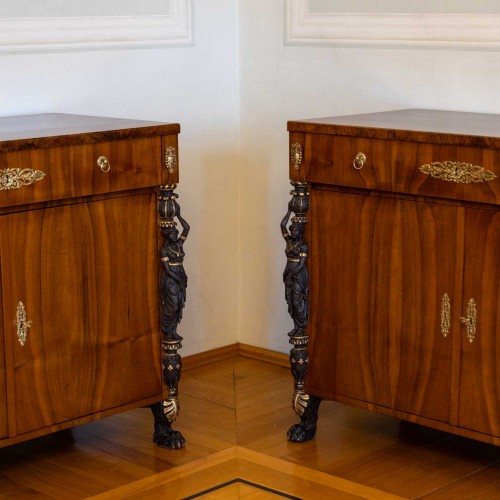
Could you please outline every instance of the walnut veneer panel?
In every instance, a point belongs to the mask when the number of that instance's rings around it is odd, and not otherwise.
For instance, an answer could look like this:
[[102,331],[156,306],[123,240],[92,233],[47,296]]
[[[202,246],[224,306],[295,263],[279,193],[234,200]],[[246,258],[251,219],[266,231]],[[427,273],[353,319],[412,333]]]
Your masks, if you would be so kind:
[[[443,294],[448,293],[454,300],[456,235],[447,228],[457,225],[457,213],[442,205],[416,203],[375,196],[366,196],[316,189],[311,194],[312,211],[322,216],[311,218],[310,289],[311,330],[310,349],[309,388],[314,394],[333,399],[336,394],[444,421],[450,420],[450,408],[452,340],[441,335],[439,307]],[[438,258],[442,248],[446,248],[450,258]],[[346,219],[350,229],[346,231]]]
[[5,152],[29,149],[40,149],[73,145],[90,144],[115,140],[168,135],[177,135],[180,131],[180,124],[169,124],[147,121],[94,116],[50,113],[43,114],[0,117],[0,152]]
[[[161,148],[161,138],[145,138],[123,141],[107,142],[78,146],[18,151],[0,155],[0,169],[30,169],[44,171],[44,178],[22,189],[13,189],[3,193],[0,199],[0,206],[10,206],[105,193],[158,185],[161,178],[162,155]],[[105,156],[109,162],[109,172],[103,172],[97,163],[98,157]]]
[[[457,146],[375,139],[360,137],[335,136],[324,134],[306,134],[302,140],[304,155],[300,171],[290,168],[291,179],[316,183],[331,184],[349,187],[384,190],[395,192],[490,203],[500,203],[500,155],[498,150]],[[422,172],[419,168],[436,162],[447,162],[466,163],[479,166],[497,175],[497,180],[473,185],[442,181]],[[358,153],[363,153],[367,158],[362,168],[358,170],[352,167]]]
[[463,301],[466,305],[471,298],[475,300],[477,307],[477,328],[473,343],[462,335],[460,366],[460,392],[459,425],[468,428],[477,429],[484,433],[500,436],[500,287],[499,251],[500,247],[500,212],[494,211],[468,209],[464,274]]
[[[3,311],[0,306],[0,438],[4,437],[8,435],[8,421],[7,402],[6,379],[5,351],[4,346],[5,344],[2,326],[3,324]],[[0,286],[0,305],[2,302],[2,291]],[[1,280],[1,268],[0,270],[0,282]]]
[[30,412],[16,411],[16,432],[22,433],[153,396],[161,400],[160,348],[155,220],[150,216],[155,212],[156,199],[155,195],[140,195],[105,201],[14,214],[0,218],[2,265],[16,271],[3,276],[5,319],[5,334],[16,337],[16,309],[18,301],[22,301],[32,324],[25,345],[13,342],[13,360],[16,408],[30,407]]

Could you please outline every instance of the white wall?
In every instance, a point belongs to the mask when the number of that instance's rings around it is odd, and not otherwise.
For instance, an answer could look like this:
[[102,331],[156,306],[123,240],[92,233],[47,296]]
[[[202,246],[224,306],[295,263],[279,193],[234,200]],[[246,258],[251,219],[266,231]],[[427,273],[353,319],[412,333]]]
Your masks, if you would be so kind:
[[184,215],[192,227],[186,248],[186,268],[189,275],[188,300],[179,332],[185,337],[183,355],[192,354],[239,341],[284,352],[289,349],[286,334],[293,326],[287,312],[281,276],[284,265],[284,247],[279,225],[289,200],[287,120],[410,107],[419,107],[500,113],[500,59],[498,52],[308,47],[292,47],[283,45],[283,0],[195,0],[195,47],[58,53],[34,55],[0,56],[0,115],[55,111],[181,122],[180,142],[181,182],[178,189]]
[[241,284],[243,293],[240,323],[240,341],[285,352],[289,350],[286,333],[294,326],[287,313],[281,277],[285,262],[284,245],[279,225],[289,201],[287,120],[415,107],[482,112],[500,112],[500,58],[498,52],[430,50],[305,47],[283,46],[283,2],[279,0],[242,0],[240,4],[240,43],[242,170],[241,215],[242,235]]
[[63,112],[178,122],[182,125],[179,138],[180,182],[178,190],[184,216],[191,226],[191,232],[185,246],[186,253],[185,266],[189,278],[187,303],[179,333],[185,338],[181,354],[186,355],[233,343],[237,337],[238,299],[238,203],[239,135],[238,48],[238,4],[233,0],[199,0],[194,2],[195,18],[195,43],[194,47],[53,53],[30,55],[0,55],[0,112],[2,116],[43,112]]

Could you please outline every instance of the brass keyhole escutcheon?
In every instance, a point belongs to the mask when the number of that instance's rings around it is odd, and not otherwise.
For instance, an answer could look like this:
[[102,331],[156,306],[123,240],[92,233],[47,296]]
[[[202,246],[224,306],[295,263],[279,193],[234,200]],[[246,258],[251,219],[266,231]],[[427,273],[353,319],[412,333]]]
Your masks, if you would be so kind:
[[466,333],[468,341],[471,343],[474,341],[476,335],[477,315],[477,311],[475,302],[473,298],[471,298],[468,303],[466,312],[467,316],[465,317],[460,317],[460,322],[466,326]]
[[17,332],[18,340],[22,347],[24,346],[27,339],[28,330],[33,326],[31,321],[27,320],[26,310],[24,304],[20,301],[17,306],[16,320]]

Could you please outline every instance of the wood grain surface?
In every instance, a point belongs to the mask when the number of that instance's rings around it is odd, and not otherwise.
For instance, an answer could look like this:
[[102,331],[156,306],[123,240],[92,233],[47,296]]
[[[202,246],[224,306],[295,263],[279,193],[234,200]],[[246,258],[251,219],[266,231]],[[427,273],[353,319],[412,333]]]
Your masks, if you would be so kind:
[[[13,214],[0,218],[2,265],[12,272],[3,274],[4,331],[9,338],[7,355],[13,357],[8,376],[10,383],[9,402],[12,418],[11,436],[147,398],[161,398],[162,392],[160,368],[160,335],[158,323],[157,247],[155,218],[156,196],[152,193],[98,202]],[[19,301],[23,302],[32,325],[25,345],[21,347],[16,337],[15,320],[16,308]]]
[[403,109],[400,110],[363,114],[296,120],[290,120],[287,126],[288,132],[301,133],[320,133],[333,134],[341,136],[352,136],[440,144],[460,145],[470,147],[500,148],[500,115],[496,114],[462,112],[420,109]]
[[366,196],[316,189],[311,194],[311,210],[319,216],[311,218],[311,324],[309,388],[316,395],[333,398],[336,394],[448,422],[450,417],[452,339],[443,337],[440,325],[441,299],[446,292],[454,302],[457,236],[453,230],[457,224],[457,210],[443,205],[410,202],[375,196]]
[[38,149],[85,144],[115,140],[175,134],[180,133],[180,126],[176,123],[164,123],[140,120],[94,116],[51,113],[39,114],[0,117],[0,152],[17,151],[27,149]]

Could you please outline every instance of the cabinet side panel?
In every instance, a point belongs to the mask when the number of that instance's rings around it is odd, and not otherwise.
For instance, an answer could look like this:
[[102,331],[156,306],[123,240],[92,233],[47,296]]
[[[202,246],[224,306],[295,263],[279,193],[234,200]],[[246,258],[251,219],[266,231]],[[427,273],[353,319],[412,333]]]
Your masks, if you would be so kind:
[[[449,421],[450,411],[449,396],[451,385],[451,340],[442,336],[440,321],[441,299],[445,292],[454,300],[455,239],[454,232],[456,217],[454,208],[399,200],[388,197],[347,193],[322,188],[311,190],[311,240],[310,244],[311,308],[309,386],[311,393],[331,397],[339,395],[445,421]],[[445,247],[449,258],[442,260],[439,255]]]
[[473,299],[477,313],[474,338],[468,338],[466,325],[462,325],[462,348],[460,370],[459,425],[468,428],[496,436],[500,436],[500,262],[499,254],[500,244],[500,212],[493,211],[466,209],[466,239],[463,302],[461,316],[468,319],[469,300]]
[[[3,314],[3,299],[1,283],[2,275],[2,270],[0,266],[0,437],[4,437],[8,435],[8,425],[7,402],[6,379],[5,344]],[[1,226],[1,217],[0,220],[0,249],[1,247],[1,237],[2,233]]]

